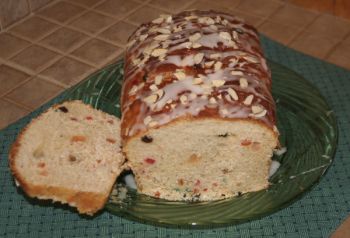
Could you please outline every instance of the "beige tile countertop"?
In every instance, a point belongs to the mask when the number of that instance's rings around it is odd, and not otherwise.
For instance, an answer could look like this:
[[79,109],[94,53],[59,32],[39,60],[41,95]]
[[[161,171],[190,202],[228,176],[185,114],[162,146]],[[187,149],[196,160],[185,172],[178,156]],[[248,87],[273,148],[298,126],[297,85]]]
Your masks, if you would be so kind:
[[[174,13],[188,9],[209,9],[220,10],[240,16],[258,28],[260,32],[281,43],[295,49],[346,68],[350,70],[350,21],[323,13],[308,10],[292,5],[286,0],[166,0],[73,0],[54,1],[26,17],[0,33],[0,129],[15,121],[78,82],[96,70],[113,61],[122,55],[128,35],[132,33],[140,23],[156,18],[160,13]],[[334,237],[350,237],[350,220],[335,233]]]

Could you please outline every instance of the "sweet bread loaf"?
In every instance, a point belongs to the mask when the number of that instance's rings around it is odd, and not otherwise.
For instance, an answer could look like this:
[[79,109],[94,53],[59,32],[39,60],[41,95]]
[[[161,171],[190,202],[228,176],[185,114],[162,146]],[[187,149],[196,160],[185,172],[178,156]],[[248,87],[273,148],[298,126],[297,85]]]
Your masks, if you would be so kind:
[[116,178],[123,169],[123,158],[120,147],[120,123],[119,119],[95,109],[78,101],[71,101],[54,106],[34,120],[23,130],[12,147],[9,158],[9,164],[17,184],[31,197],[36,197],[42,199],[50,199],[76,207],[80,213],[93,214],[104,207]]
[[242,20],[227,14],[213,11],[188,11],[173,16],[165,15],[139,27],[134,34],[130,37],[125,57],[125,80],[123,85],[121,102],[122,114],[121,130],[123,149],[130,167],[134,172],[139,191],[152,196],[173,200],[215,200],[239,195],[243,193],[260,190],[269,187],[268,177],[272,154],[278,143],[278,132],[275,126],[275,104],[271,94],[271,76],[265,60],[256,30]]

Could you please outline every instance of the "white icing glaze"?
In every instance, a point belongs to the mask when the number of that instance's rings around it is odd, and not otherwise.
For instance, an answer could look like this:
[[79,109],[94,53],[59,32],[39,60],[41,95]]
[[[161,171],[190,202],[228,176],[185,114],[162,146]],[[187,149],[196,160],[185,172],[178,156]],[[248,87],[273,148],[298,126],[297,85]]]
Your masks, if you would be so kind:
[[[126,63],[127,79],[137,77],[136,75],[143,72],[150,73],[163,66],[170,66],[182,69],[199,65],[200,68],[206,68],[201,75],[193,75],[193,71],[187,75],[173,72],[173,79],[164,84],[157,83],[157,87],[163,92],[157,99],[152,98],[153,105],[141,104],[136,120],[128,132],[128,136],[132,135],[147,128],[143,120],[147,116],[152,115],[153,125],[161,125],[167,123],[176,118],[187,115],[197,116],[207,108],[217,108],[218,114],[224,118],[247,118],[253,115],[251,107],[242,103],[247,95],[253,94],[254,98],[251,104],[264,102],[269,104],[273,104],[272,98],[269,91],[270,77],[266,62],[261,52],[257,34],[236,18],[222,13],[219,18],[215,13],[207,13],[211,18],[205,17],[190,16],[187,20],[183,17],[178,17],[158,19],[147,27],[143,26],[129,39],[133,43],[129,46],[126,59],[132,59]],[[146,86],[132,98],[123,105],[123,114],[127,113],[133,103],[150,96],[155,89],[154,82],[151,78],[150,85]],[[230,87],[236,93],[235,100],[227,100],[227,91]],[[268,115],[264,115],[255,119],[260,120],[271,126]],[[247,80],[247,87],[241,87],[239,81],[242,76]],[[204,57],[200,57],[199,61],[195,63],[194,56],[199,53],[203,53]],[[238,100],[241,93],[245,95],[242,99]],[[167,111],[164,113],[152,113],[163,110]],[[184,50],[190,53],[184,55]],[[225,48],[218,51],[218,47]],[[232,71],[239,72],[232,75]],[[220,81],[224,80],[225,85]]]

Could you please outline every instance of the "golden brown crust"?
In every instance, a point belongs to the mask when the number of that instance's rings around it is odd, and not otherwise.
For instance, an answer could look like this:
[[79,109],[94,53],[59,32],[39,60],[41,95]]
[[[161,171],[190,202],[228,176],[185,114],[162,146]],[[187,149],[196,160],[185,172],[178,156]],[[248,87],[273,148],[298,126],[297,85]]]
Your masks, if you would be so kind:
[[[151,22],[143,25],[130,37],[130,42],[136,42],[130,45],[125,54],[125,64],[124,68],[125,78],[123,85],[121,99],[122,118],[121,133],[123,140],[127,140],[137,134],[146,132],[150,128],[155,128],[189,115],[197,119],[208,118],[227,119],[233,121],[237,118],[262,122],[272,129],[276,122],[275,105],[271,93],[271,76],[264,57],[257,33],[254,27],[248,25],[234,17],[224,13],[212,11],[191,11],[177,14],[172,16],[172,20],[168,24]],[[208,86],[208,81],[214,80],[225,80],[224,84],[220,86],[213,86],[206,99],[201,98],[207,94],[197,85],[189,85],[192,78],[200,77],[200,75],[204,76],[204,86]],[[195,20],[187,20],[192,14],[198,17],[211,17],[212,21],[216,17],[221,17],[221,23],[216,22],[214,25],[220,29],[216,32],[207,29],[207,23],[199,23]],[[228,33],[236,31],[238,25],[243,33],[237,33],[240,40],[235,40],[237,47],[225,46],[224,41],[219,37],[219,33]],[[208,41],[202,40],[200,47],[185,47],[177,48],[184,43],[190,43],[190,38],[195,33],[201,33],[204,38],[213,35]],[[166,41],[156,41],[155,38],[165,36],[159,33],[159,28],[164,31],[164,27],[170,27],[171,31]],[[191,64],[192,60],[184,59],[189,56],[194,56],[199,53],[204,53],[204,59],[197,64]],[[208,67],[204,65],[212,61],[222,63],[222,72],[215,74],[214,66]],[[256,106],[265,110],[265,114],[255,117],[253,111]],[[179,80],[174,76],[177,70],[182,71],[187,78]],[[153,56],[154,50],[166,50],[166,54],[158,58],[156,52]],[[149,54],[145,53],[153,43],[160,45]],[[228,55],[217,61],[210,57],[214,54]],[[237,99],[229,99],[229,89],[235,91]],[[240,77],[248,81],[248,86],[240,87]],[[180,95],[185,95],[189,103],[182,103]],[[156,77],[161,75],[163,79],[160,84],[156,84]],[[220,41],[216,46],[204,45],[213,41]],[[231,70],[244,72],[239,76],[232,74]],[[184,27],[179,33],[173,29],[180,26]],[[230,66],[233,60],[237,60],[236,64],[241,66]],[[196,94],[194,99],[188,100],[191,94]],[[227,23],[223,25],[223,19],[228,19]],[[253,96],[253,100],[247,100],[248,96]],[[192,26],[185,25],[192,21]],[[213,105],[209,99],[214,99]],[[149,59],[140,64],[145,58]],[[167,46],[162,46],[168,42]],[[150,100],[146,99],[151,96]]]
[[[25,179],[18,170],[16,166],[16,159],[23,135],[30,127],[35,121],[40,119],[41,115],[31,121],[20,133],[17,137],[16,141],[12,145],[10,149],[9,156],[9,166],[13,176],[19,185],[24,191],[27,195],[34,198],[45,199],[49,199],[60,202],[64,204],[66,203],[71,206],[76,207],[79,213],[91,215],[95,213],[99,210],[103,208],[108,198],[110,190],[108,194],[103,194],[91,192],[86,192],[69,189],[61,187],[55,187],[42,185],[38,185],[32,184]],[[52,107],[57,107],[57,104]]]

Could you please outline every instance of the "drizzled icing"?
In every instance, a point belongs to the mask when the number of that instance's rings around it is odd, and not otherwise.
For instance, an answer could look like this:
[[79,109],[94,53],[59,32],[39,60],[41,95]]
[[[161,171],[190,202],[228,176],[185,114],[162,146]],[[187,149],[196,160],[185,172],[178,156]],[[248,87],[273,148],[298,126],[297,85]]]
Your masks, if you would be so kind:
[[173,120],[184,116],[197,117],[216,117],[228,119],[239,118],[250,118],[261,121],[270,127],[275,124],[274,105],[270,91],[271,84],[270,73],[260,47],[258,36],[255,30],[237,18],[223,13],[201,11],[183,12],[174,16],[163,16],[150,23],[143,25],[130,37],[126,56],[125,71],[125,80],[122,95],[122,129],[122,136],[126,137],[134,135],[147,129],[168,123]]

